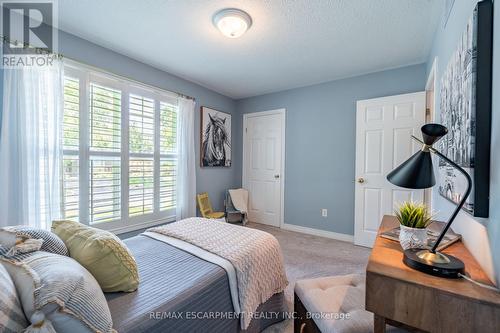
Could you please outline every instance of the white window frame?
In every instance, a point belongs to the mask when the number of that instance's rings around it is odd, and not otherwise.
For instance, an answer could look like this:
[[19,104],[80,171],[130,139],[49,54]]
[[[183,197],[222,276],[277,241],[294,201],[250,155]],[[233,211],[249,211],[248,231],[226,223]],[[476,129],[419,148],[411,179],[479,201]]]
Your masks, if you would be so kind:
[[[106,222],[93,223],[92,226],[113,232],[117,234],[141,229],[175,220],[176,207],[160,212],[160,158],[178,158],[177,153],[167,154],[160,154],[160,103],[177,105],[177,95],[173,93],[133,81],[69,60],[65,60],[65,76],[78,79],[80,96],[79,107],[80,111],[79,156],[79,222],[89,225],[89,166],[90,156],[104,155],[108,156],[116,154],[121,160],[121,218]],[[129,217],[129,160],[131,154],[129,150],[129,97],[131,93],[154,100],[155,105],[154,161],[154,192],[153,213]],[[96,151],[90,152],[89,142],[90,94],[90,82],[121,90],[122,94],[121,105],[121,153],[102,152]],[[140,157],[141,153],[133,153],[133,157]],[[152,154],[143,154],[150,158]]]

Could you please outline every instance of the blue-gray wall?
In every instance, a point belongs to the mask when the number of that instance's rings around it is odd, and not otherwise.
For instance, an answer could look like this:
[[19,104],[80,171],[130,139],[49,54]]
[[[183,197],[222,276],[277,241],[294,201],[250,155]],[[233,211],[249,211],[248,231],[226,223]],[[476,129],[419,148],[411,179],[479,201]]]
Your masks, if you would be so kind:
[[[69,58],[104,70],[109,72],[164,89],[184,94],[196,98],[195,136],[197,161],[199,161],[200,125],[200,106],[208,106],[215,109],[233,114],[232,121],[233,145],[236,147],[240,146],[242,121],[235,113],[235,102],[231,99],[201,86],[170,74],[112,51],[70,34],[59,31],[59,52]],[[241,153],[236,151],[233,157],[233,165],[229,168],[200,168],[197,163],[197,192],[208,192],[214,208],[223,209],[223,196],[226,189],[241,186]],[[0,90],[3,94],[3,73],[0,69]],[[0,102],[0,122],[1,120],[2,106]]]
[[[492,128],[490,180],[490,217],[486,219],[476,218],[462,211],[453,225],[463,235],[466,245],[483,267],[496,282],[500,284],[500,144],[500,4],[498,0],[494,10],[494,26],[493,75]],[[440,26],[435,36],[432,50],[427,63],[427,73],[430,73],[433,61],[437,56],[437,77],[436,98],[439,102],[439,92],[440,80],[455,49],[478,0],[461,0],[455,2],[449,17],[446,27]],[[433,198],[433,208],[438,211],[441,219],[448,217],[454,206],[435,192]],[[436,120],[439,121],[439,103],[437,103]]]
[[[3,93],[4,95],[3,86],[3,68],[4,67],[0,66],[0,132],[1,130],[2,118],[3,100]],[[3,47],[0,47],[0,58],[3,57]]]
[[[355,168],[355,131],[356,101],[364,99],[421,91],[425,88],[425,64],[417,65],[334,81],[316,85],[244,99],[237,101],[237,109],[241,114],[282,108],[286,108],[285,214],[285,223],[352,235],[354,231],[354,190]],[[328,218],[321,217],[321,208],[328,208]],[[242,150],[241,145],[234,149]]]

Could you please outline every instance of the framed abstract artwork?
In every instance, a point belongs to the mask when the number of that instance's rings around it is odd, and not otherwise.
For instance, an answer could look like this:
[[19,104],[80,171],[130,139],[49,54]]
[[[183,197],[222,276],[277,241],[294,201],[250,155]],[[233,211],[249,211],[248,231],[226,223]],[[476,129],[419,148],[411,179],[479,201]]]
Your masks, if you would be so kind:
[[227,113],[219,111],[207,107],[201,106],[201,131],[200,135],[201,141],[200,145],[201,149],[200,157],[201,163],[201,167],[231,167],[231,115]]
[[[463,209],[474,216],[481,217],[488,217],[489,211],[489,183],[491,124],[492,54],[492,36],[493,16],[491,0],[487,0],[478,3],[461,37],[457,47],[448,64],[441,79],[440,92],[440,105],[441,123],[448,128],[449,132],[440,142],[440,148],[441,152],[465,169],[470,175],[473,181],[473,190]],[[466,181],[457,171],[441,159],[439,163],[439,194],[452,202],[458,203],[461,199],[466,187]]]

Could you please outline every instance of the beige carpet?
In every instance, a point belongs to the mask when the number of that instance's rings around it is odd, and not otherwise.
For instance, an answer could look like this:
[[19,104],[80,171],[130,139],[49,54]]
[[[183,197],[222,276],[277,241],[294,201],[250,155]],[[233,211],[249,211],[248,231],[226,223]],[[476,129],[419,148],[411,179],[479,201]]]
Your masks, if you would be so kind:
[[[289,311],[293,311],[293,289],[296,281],[301,279],[337,275],[342,275],[354,273],[364,273],[370,252],[370,249],[354,245],[351,243],[298,233],[264,225],[255,223],[248,223],[248,227],[259,229],[273,234],[278,240],[281,246],[283,252],[288,280],[290,284],[285,291],[286,298]],[[293,320],[288,320],[272,326],[264,331],[266,333],[272,333],[293,332]]]

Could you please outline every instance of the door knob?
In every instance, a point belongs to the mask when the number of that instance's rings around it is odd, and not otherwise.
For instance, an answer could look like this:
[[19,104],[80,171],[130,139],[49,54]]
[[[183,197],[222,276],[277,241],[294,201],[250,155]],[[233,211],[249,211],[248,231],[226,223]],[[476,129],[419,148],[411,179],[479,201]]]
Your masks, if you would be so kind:
[[364,178],[360,177],[361,178],[358,178],[357,182],[362,184],[363,183],[365,182]]
[[274,177],[275,179],[279,179],[280,177],[280,175],[279,174],[275,174]]

